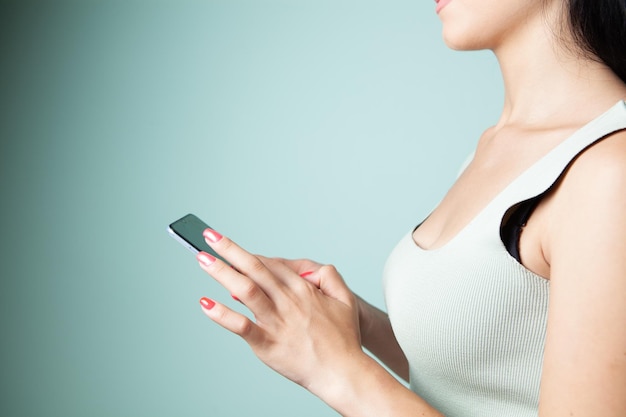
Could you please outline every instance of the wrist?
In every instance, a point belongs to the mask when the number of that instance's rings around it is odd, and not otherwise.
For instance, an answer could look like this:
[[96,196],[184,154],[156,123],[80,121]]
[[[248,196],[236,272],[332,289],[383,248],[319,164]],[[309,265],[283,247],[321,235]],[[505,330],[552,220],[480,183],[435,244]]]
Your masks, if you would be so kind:
[[367,414],[360,414],[355,412],[359,409],[360,396],[368,394],[364,386],[370,385],[365,380],[370,378],[373,373],[372,365],[381,366],[368,355],[363,350],[351,354],[344,358],[339,365],[334,367],[323,377],[318,379],[316,385],[312,384],[308,389],[342,415],[347,416],[357,415],[361,416]]
[[372,327],[373,320],[372,313],[372,306],[360,297],[355,294],[357,301],[358,314],[359,326],[360,334],[362,343],[365,345],[364,341],[368,340],[370,336]]
[[419,415],[426,417],[444,417],[440,413],[400,382],[370,356],[361,351],[342,363],[341,367],[335,368],[328,378],[318,387],[311,387],[310,391],[316,395],[344,417],[398,417]]

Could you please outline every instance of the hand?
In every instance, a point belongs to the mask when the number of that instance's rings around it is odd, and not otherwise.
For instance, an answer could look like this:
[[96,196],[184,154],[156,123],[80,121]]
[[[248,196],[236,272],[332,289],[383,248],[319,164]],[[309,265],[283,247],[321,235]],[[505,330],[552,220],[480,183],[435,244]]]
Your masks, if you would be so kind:
[[[243,338],[261,360],[276,371],[322,397],[322,391],[332,385],[334,372],[341,372],[344,363],[357,355],[363,354],[360,343],[357,300],[333,266],[322,266],[310,261],[301,261],[298,267],[292,262],[255,256],[245,251],[229,239],[208,228],[204,234],[207,243],[218,253],[232,264],[233,268],[204,252],[198,254],[199,265],[252,311],[255,321],[230,309],[222,304],[206,298],[201,299],[204,313],[218,324]],[[309,272],[304,279],[298,274]],[[300,267],[309,269],[298,273]]]
[[[373,350],[385,359],[387,355],[380,351],[390,347],[398,346],[389,326],[387,314],[368,303],[356,294],[353,294],[357,302],[357,307],[360,330],[359,328],[360,339],[368,349]],[[274,258],[290,268],[296,273],[314,285],[319,288],[320,284],[319,280],[320,274],[315,273],[324,265],[308,259],[294,259]],[[408,380],[408,370],[404,372],[406,360],[403,354],[399,352],[394,352],[394,356],[399,356],[399,360],[402,371],[399,370],[395,363],[392,369]],[[374,347],[371,343],[367,343],[367,339],[382,339],[385,346],[381,349]],[[382,321],[386,333],[381,337],[379,333]]]

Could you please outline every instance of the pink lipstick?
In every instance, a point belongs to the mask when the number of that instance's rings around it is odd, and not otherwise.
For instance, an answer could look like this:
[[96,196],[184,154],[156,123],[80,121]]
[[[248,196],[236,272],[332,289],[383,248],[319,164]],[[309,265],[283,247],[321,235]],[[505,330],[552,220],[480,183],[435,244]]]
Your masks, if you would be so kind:
[[436,12],[437,14],[448,4],[453,0],[435,0],[436,4]]

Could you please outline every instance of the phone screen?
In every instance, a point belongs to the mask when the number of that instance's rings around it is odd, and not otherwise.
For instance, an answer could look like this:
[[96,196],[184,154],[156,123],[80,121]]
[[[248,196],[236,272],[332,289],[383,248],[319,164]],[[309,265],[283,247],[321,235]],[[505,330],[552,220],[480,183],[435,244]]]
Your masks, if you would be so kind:
[[211,227],[196,216],[192,214],[187,214],[187,215],[177,220],[169,225],[168,231],[170,235],[194,253],[194,254],[203,251],[223,260],[205,241],[203,236],[203,232],[205,229]]

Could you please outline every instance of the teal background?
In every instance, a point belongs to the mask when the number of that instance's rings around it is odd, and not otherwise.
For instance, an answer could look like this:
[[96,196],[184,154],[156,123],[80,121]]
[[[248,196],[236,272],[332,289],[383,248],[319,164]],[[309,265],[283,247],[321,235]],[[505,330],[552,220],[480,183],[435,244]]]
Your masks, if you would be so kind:
[[191,254],[166,235],[166,224],[190,211],[252,251],[272,256],[307,257],[337,266],[353,290],[383,308],[381,273],[387,255],[398,239],[423,218],[441,198],[484,128],[495,121],[501,104],[501,83],[495,58],[488,52],[453,52],[444,47],[433,1],[175,0],[169,1],[0,1],[0,193],[1,202],[0,323],[1,327],[0,416],[335,416],[320,400],[261,365],[243,342],[209,321],[201,312],[197,299],[208,295],[244,310],[199,269]]

